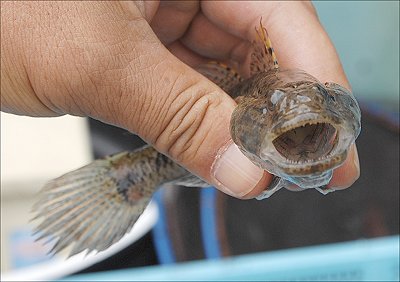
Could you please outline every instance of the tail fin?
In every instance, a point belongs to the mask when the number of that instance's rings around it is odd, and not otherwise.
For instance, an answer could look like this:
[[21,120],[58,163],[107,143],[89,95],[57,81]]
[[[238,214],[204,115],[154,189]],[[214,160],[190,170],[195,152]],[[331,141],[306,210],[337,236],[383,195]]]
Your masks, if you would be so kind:
[[169,162],[167,158],[156,151],[151,147],[147,147],[138,151],[121,153],[104,159],[98,160],[84,167],[66,174],[48,183],[42,190],[40,199],[32,208],[37,214],[34,219],[44,218],[34,231],[41,235],[37,240],[49,237],[57,240],[50,253],[57,253],[74,243],[70,256],[81,252],[87,249],[101,251],[106,249],[119,240],[130,230],[149,202],[153,193],[161,181],[160,172],[168,168]]

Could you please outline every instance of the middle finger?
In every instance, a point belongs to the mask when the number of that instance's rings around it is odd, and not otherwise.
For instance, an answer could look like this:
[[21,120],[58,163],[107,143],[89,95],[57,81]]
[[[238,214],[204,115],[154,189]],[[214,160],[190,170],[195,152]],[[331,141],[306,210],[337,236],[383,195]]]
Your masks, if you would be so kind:
[[244,62],[248,53],[250,45],[248,41],[239,38],[222,30],[210,22],[203,14],[199,13],[193,20],[189,28],[180,41],[189,49],[202,56],[218,60],[225,61],[232,60],[240,64]]

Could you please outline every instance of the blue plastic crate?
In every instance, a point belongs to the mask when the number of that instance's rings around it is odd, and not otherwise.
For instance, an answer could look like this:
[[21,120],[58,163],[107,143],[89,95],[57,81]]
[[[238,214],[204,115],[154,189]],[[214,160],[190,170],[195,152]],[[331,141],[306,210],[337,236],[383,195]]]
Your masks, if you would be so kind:
[[298,281],[339,281],[344,280],[349,281],[399,281],[399,235],[374,239],[366,239],[348,242],[262,253],[215,260],[199,261],[179,264],[138,268],[73,276],[65,279],[67,281],[79,281],[102,280],[106,281],[117,280],[137,280],[141,281],[150,280],[211,280],[216,281],[227,280]]

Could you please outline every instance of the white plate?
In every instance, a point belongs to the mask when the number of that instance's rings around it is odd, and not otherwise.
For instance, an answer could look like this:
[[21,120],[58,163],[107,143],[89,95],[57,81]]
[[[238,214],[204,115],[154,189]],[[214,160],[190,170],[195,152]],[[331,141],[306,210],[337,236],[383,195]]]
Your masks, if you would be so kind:
[[87,256],[85,251],[68,259],[62,258],[55,258],[49,261],[32,266],[15,270],[10,272],[2,273],[1,278],[2,281],[32,281],[55,280],[75,273],[103,260],[119,252],[142,237],[153,228],[158,218],[158,210],[156,204],[152,202],[150,203],[134,226],[131,231],[124,236],[121,240],[106,250],[98,253],[92,253]]

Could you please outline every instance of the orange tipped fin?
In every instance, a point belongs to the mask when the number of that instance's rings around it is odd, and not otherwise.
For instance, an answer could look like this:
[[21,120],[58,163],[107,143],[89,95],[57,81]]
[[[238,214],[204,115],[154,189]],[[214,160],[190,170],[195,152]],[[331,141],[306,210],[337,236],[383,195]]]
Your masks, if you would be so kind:
[[270,39],[267,32],[266,28],[262,24],[262,19],[260,19],[260,23],[259,30],[257,27],[255,28],[257,37],[252,43],[253,51],[251,55],[251,59],[250,68],[251,75],[261,72],[279,68],[278,62]]

